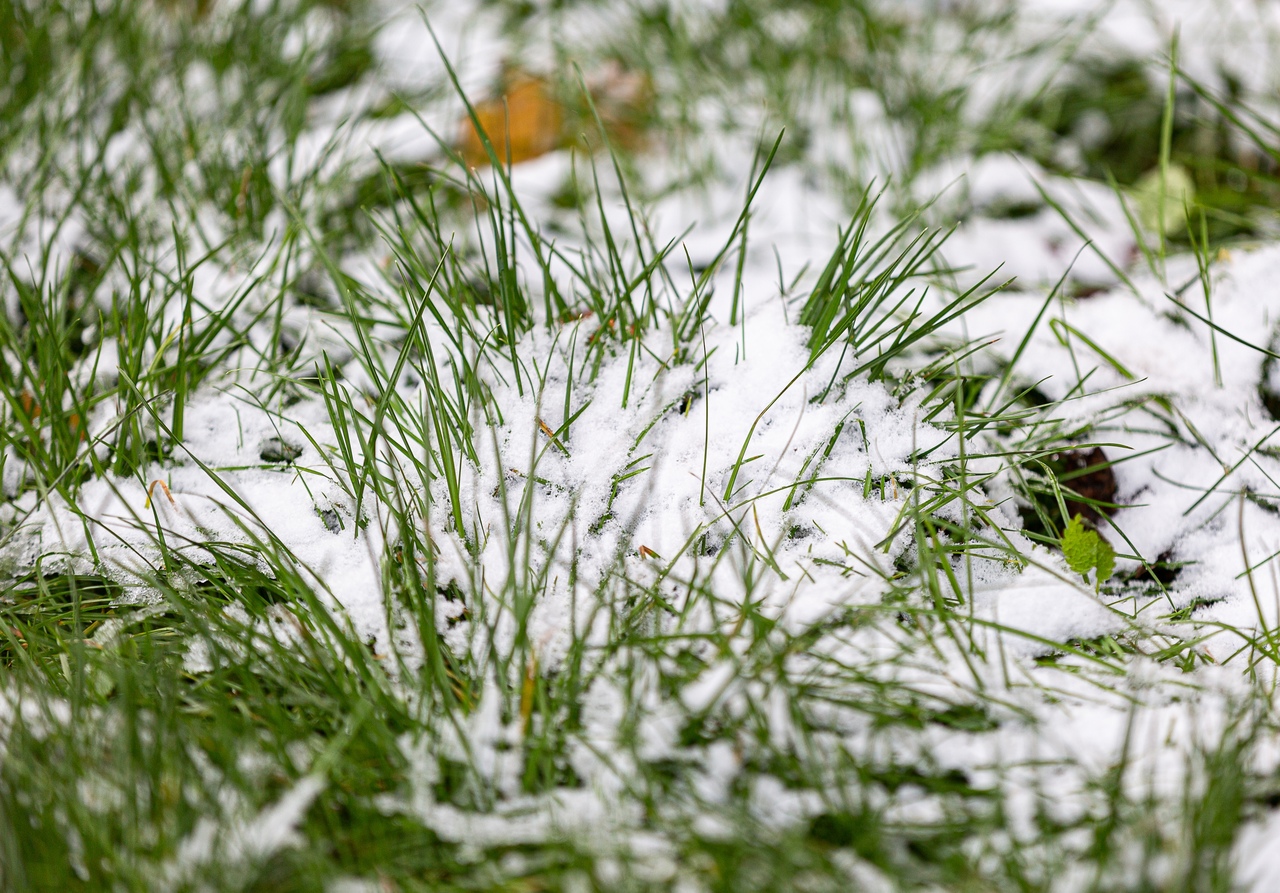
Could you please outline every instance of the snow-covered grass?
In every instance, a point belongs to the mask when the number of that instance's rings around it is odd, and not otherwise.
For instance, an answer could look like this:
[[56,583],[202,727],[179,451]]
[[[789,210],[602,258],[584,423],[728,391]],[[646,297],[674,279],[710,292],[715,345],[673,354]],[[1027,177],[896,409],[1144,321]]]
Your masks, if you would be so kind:
[[[1260,3],[922,2],[398,2],[391,0],[0,2],[0,481],[0,886],[8,889],[1269,891],[1280,885],[1276,682],[1280,656],[1280,397],[1276,223],[1280,10]],[[553,151],[513,165],[501,140],[479,141],[492,164],[466,157],[468,121],[503,120],[483,98],[532,74],[561,125]]]

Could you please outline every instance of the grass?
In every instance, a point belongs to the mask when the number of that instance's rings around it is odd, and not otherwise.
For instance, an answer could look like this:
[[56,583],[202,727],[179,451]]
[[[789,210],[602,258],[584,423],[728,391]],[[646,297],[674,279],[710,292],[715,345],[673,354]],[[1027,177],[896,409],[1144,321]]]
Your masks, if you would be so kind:
[[[4,234],[0,430],[0,886],[5,889],[342,890],[1237,890],[1240,835],[1274,808],[1274,630],[1198,619],[1193,563],[1141,552],[1086,475],[1136,466],[1163,449],[1210,455],[1225,473],[1203,493],[1200,531],[1275,500],[1262,430],[1240,450],[1196,426],[1176,395],[1151,394],[1080,315],[1065,274],[1052,289],[953,262],[948,241],[965,218],[914,190],[946,158],[1017,149],[1054,172],[1088,115],[1112,128],[1073,172],[1125,191],[1147,172],[1183,165],[1196,181],[1193,227],[1138,235],[1156,273],[1177,268],[1179,245],[1194,252],[1195,291],[1164,308],[1213,344],[1204,372],[1222,386],[1226,351],[1240,340],[1213,293],[1218,249],[1267,231],[1272,174],[1242,157],[1269,144],[1267,119],[1171,63],[1154,82],[1138,59],[1091,71],[1068,39],[1018,45],[1017,16],[958,12],[931,28],[874,4],[732,2],[719,14],[613,5],[627,26],[608,39],[572,27],[585,5],[491,4],[517,54],[553,30],[556,94],[581,100],[557,190],[545,201],[489,140],[490,167],[465,167],[435,112],[480,119],[458,58],[421,91],[387,89],[376,37],[389,13],[371,2],[0,4],[0,180],[16,211]],[[813,257],[771,255],[772,183],[799,172],[818,179],[842,213]],[[1104,613],[1111,631],[1051,637],[990,609],[992,590],[1026,584]],[[618,60],[653,86],[642,140],[627,142],[583,82],[602,59]],[[1129,563],[1114,578],[1083,583],[1060,560],[1062,531],[1083,510]],[[349,148],[387,119],[438,131],[439,146],[423,161]],[[968,324],[985,307],[1023,295],[1035,305],[1011,352]],[[1043,74],[971,119],[963,80],[1024,65]],[[662,218],[673,194],[722,197],[730,179],[737,206],[699,225]],[[1027,377],[1047,333],[1073,371],[1050,382]],[[1245,552],[1252,601],[1264,617],[1270,566]],[[1245,654],[1246,673],[1209,675],[1228,639]],[[879,131],[849,107],[850,94],[876,103]],[[1042,190],[1035,207],[1092,226]],[[655,145],[673,162],[654,174]]]

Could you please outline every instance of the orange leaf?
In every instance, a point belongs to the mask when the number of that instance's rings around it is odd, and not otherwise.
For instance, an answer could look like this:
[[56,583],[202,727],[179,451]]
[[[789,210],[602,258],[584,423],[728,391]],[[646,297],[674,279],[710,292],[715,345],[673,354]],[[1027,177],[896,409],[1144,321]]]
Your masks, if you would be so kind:
[[30,390],[23,390],[19,395],[18,399],[19,405],[23,413],[29,420],[33,420],[41,415],[42,411],[41,407]]
[[[480,126],[489,139],[500,162],[518,163],[536,158],[559,147],[562,140],[563,110],[544,81],[525,75],[515,75],[502,97],[478,103],[473,107]],[[488,165],[490,159],[474,123],[469,116],[462,122],[459,149],[469,167]]]
[[166,483],[161,479],[157,479],[152,481],[148,489],[148,493],[145,508],[150,509],[152,502],[152,498],[157,485],[161,489],[171,505],[176,507],[176,503]]

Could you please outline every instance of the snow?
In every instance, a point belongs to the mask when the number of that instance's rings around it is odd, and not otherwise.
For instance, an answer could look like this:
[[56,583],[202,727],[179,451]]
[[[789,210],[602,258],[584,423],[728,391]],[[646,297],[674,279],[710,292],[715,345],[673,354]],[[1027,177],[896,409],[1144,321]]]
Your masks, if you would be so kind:
[[298,782],[274,803],[250,818],[233,824],[230,829],[211,816],[202,817],[191,832],[180,843],[173,859],[161,869],[155,881],[158,887],[170,889],[189,886],[198,889],[211,889],[201,881],[206,874],[223,869],[226,864],[249,867],[265,863],[266,859],[281,849],[295,845],[300,841],[296,828],[317,796],[325,786],[324,779],[309,774]]
[[[992,341],[975,363],[1006,363],[1030,330],[1014,379],[1065,403],[1055,409],[1063,426],[1104,419],[1089,440],[1108,443],[1123,507],[1103,525],[1128,572],[1158,557],[1188,564],[1160,598],[1099,593],[1020,532],[995,480],[985,501],[1029,564],[979,559],[959,575],[977,661],[944,641],[934,655],[902,654],[903,642],[882,627],[822,639],[795,663],[814,671],[817,654],[872,667],[940,698],[958,696],[974,678],[1035,719],[993,735],[938,733],[933,754],[1026,799],[1038,784],[1064,817],[1086,812],[1080,778],[1109,768],[1126,742],[1138,756],[1131,793],[1182,791],[1187,756],[1221,736],[1235,683],[1255,656],[1225,631],[1200,646],[1220,666],[1190,682],[1154,661],[1108,688],[1035,663],[1071,643],[1153,629],[1157,612],[1195,605],[1202,622],[1264,632],[1280,626],[1280,585],[1270,562],[1244,572],[1280,551],[1280,517],[1255,494],[1275,494],[1280,459],[1265,450],[1275,429],[1257,390],[1280,313],[1280,245],[1240,248],[1212,261],[1205,288],[1188,257],[1144,271],[1122,196],[1104,185],[1055,175],[1017,154],[972,155],[967,149],[920,173],[912,187],[918,201],[940,196],[929,213],[961,221],[942,251],[948,263],[973,279],[995,269],[1018,284],[972,310],[949,334]],[[844,610],[879,607],[893,590],[894,563],[919,547],[897,523],[918,494],[937,492],[960,452],[944,423],[922,421],[919,392],[900,400],[885,383],[855,380],[815,403],[841,368],[836,350],[811,363],[798,306],[778,282],[821,267],[849,208],[799,164],[769,174],[756,200],[742,292],[743,320],[729,324],[733,264],[716,274],[710,320],[692,346],[704,363],[673,361],[670,324],[648,333],[634,359],[621,349],[584,385],[580,350],[601,324],[591,316],[523,335],[514,351],[540,365],[523,379],[482,367],[497,419],[480,438],[479,462],[461,469],[469,542],[450,527],[444,511],[424,521],[438,546],[437,581],[492,595],[488,628],[461,622],[443,634],[459,653],[517,655],[520,632],[506,594],[537,591],[525,631],[541,668],[561,668],[574,641],[605,642],[598,601],[622,575],[670,595],[663,634],[736,633],[749,607],[792,636],[817,629]],[[185,408],[184,452],[132,479],[107,477],[86,482],[73,507],[52,496],[28,518],[12,549],[25,558],[52,553],[67,571],[145,576],[158,562],[160,537],[199,558],[201,542],[278,543],[377,653],[396,648],[380,572],[396,531],[388,504],[356,504],[339,468],[339,435],[319,398],[270,407],[254,398],[251,354],[239,351],[239,367],[203,386]],[[738,717],[764,704],[775,747],[793,735],[780,690],[752,690],[736,653],[705,656],[706,668],[673,696],[661,692],[652,667],[623,693],[606,663],[584,698],[584,734],[572,756],[585,787],[532,798],[520,793],[521,725],[492,693],[443,742],[444,755],[473,763],[504,800],[487,814],[434,800],[435,754],[409,735],[401,744],[416,777],[409,798],[385,797],[384,808],[416,816],[445,839],[475,845],[537,843],[576,833],[626,850],[660,884],[677,873],[669,840],[637,831],[642,819],[620,800],[638,760],[684,759],[697,767],[689,820],[710,826],[744,770],[744,755],[723,740],[696,751],[678,743],[684,720],[716,709]],[[1183,65],[1211,82],[1229,70],[1258,95],[1275,88],[1275,67],[1254,64],[1274,52],[1280,13],[1259,3],[1111,3],[1082,52],[1157,57],[1177,31]],[[484,94],[510,49],[494,12],[443,2],[427,13],[390,5],[375,45],[386,88],[408,92],[437,87],[445,74],[427,20],[469,92]],[[720,172],[703,189],[671,192],[645,211],[655,245],[687,232],[669,269],[682,282],[714,258],[734,229],[752,160],[742,135],[725,139]],[[440,158],[416,115],[348,125],[338,116],[314,123],[293,155],[272,163],[277,187],[348,164],[372,166],[373,148],[398,162]],[[196,826],[174,871],[189,872],[219,853],[258,859],[286,845],[323,781],[309,776],[234,835],[216,839],[213,822]],[[377,394],[348,325],[310,307],[291,306],[281,328],[316,360],[324,355],[343,371],[342,396],[356,406]],[[872,171],[894,175],[900,141],[873,93],[849,100]],[[784,828],[821,812],[820,797],[759,776],[748,799],[761,821]],[[1275,812],[1250,826],[1238,844],[1240,882],[1259,892],[1280,884],[1280,862],[1264,852],[1280,832]],[[209,262],[195,273],[195,289],[208,308],[227,308],[274,271]],[[575,163],[566,150],[518,167],[512,185],[529,207],[545,210]],[[1095,8],[1083,0],[1025,4],[1027,34],[1041,33]],[[996,773],[994,767],[1034,760],[1069,763],[1080,771],[1049,778]],[[145,140],[128,130],[109,143],[105,168],[123,173]],[[430,414],[429,384],[416,374],[392,383],[405,406]],[[871,737],[867,723],[839,713],[832,735],[852,753]],[[679,160],[655,150],[639,174],[649,185],[674,181]],[[642,705],[634,755],[619,742],[622,700]],[[16,192],[0,185],[0,239],[21,230]],[[788,502],[807,459],[826,448],[820,485]],[[816,159],[849,157],[851,136],[828,133],[810,149]],[[447,101],[425,115],[432,128],[451,139],[458,105]],[[896,820],[933,820],[937,801],[895,802]],[[267,467],[261,450],[273,438],[302,449],[292,461]],[[448,505],[443,483],[408,476],[402,486]],[[120,408],[103,405],[88,423],[93,437],[120,423]],[[1037,322],[1051,286],[1066,273],[1087,297],[1055,296]],[[627,232],[620,196],[610,191],[605,211],[615,232]],[[611,23],[603,13],[566,39],[589,42]],[[866,758],[901,756],[925,745],[901,740]],[[121,345],[103,345],[100,374],[113,376]],[[370,289],[382,288],[367,257],[351,259]],[[59,232],[54,264],[66,263],[75,237]],[[974,96],[994,95],[995,72],[977,75]],[[181,306],[158,308],[171,332],[183,325]],[[691,580],[715,592],[720,612],[695,595]],[[198,93],[210,73],[191,68],[186,91]],[[5,465],[5,492],[19,488],[21,469]],[[448,332],[429,320],[427,338],[444,346]],[[187,667],[198,674],[209,658],[194,648]],[[999,215],[1024,204],[1037,210],[1014,220]],[[1068,872],[1058,890],[1084,886]],[[1027,800],[1022,830],[1034,834]],[[707,560],[718,545],[731,557]]]

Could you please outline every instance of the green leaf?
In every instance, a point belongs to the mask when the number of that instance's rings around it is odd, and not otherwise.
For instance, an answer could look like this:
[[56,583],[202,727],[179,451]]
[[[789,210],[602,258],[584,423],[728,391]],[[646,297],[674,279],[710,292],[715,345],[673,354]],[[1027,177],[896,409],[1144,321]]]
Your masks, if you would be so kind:
[[1105,580],[1109,580],[1116,567],[1116,550],[1095,531],[1085,530],[1084,519],[1077,514],[1066,526],[1066,530],[1062,532],[1062,555],[1071,569],[1088,580],[1089,571],[1097,571],[1093,578],[1093,589],[1097,590]]
[[1096,570],[1095,585],[1098,586],[1111,577],[1115,567],[1115,552],[1113,547],[1104,539],[1097,537],[1097,544],[1095,556]]
[[1064,556],[1070,568],[1077,573],[1085,575],[1096,566],[1096,555],[1099,539],[1095,531],[1084,529],[1082,517],[1077,514],[1068,524],[1060,541]]
[[1082,517],[1078,514],[1068,523],[1061,540],[1061,545],[1065,559],[1072,570],[1087,578],[1090,570],[1097,570],[1094,580],[1095,590],[1112,575],[1115,565],[1115,553],[1113,547],[1094,531],[1085,528]]

